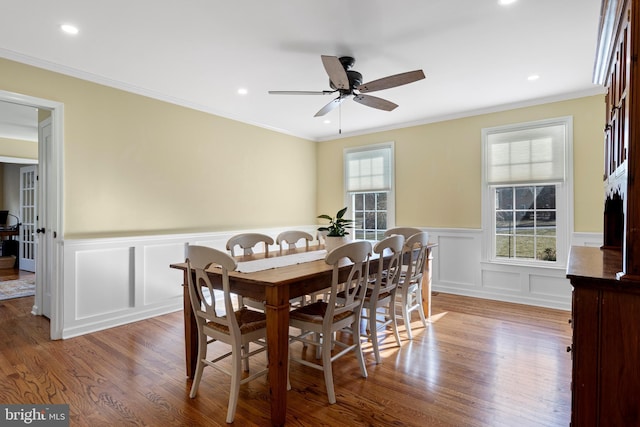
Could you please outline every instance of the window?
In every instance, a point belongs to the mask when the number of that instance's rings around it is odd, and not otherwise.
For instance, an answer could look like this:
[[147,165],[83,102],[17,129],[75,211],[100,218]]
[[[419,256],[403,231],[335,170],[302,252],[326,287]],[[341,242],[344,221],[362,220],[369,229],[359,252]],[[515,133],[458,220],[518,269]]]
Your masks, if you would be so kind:
[[571,170],[572,122],[570,117],[550,120],[488,129],[482,131],[484,156],[483,167],[483,224],[485,240],[485,259],[495,262],[512,262],[554,266],[564,266],[572,221]]
[[345,176],[345,192],[346,202],[355,225],[352,233],[355,239],[382,240],[384,231],[394,223],[393,164],[393,143],[388,143],[345,150],[344,158]]
[[539,186],[495,186],[495,196],[496,206],[495,217],[495,258],[532,259],[551,261],[556,261],[557,246],[556,241],[556,185],[541,185]]

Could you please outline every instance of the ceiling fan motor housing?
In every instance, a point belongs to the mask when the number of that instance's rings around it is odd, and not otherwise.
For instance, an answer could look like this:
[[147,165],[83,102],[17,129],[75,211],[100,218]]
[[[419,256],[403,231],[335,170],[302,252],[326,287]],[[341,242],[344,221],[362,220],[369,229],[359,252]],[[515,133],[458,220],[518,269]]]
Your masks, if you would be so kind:
[[344,56],[339,58],[339,60],[345,70],[348,70],[352,68],[355,63],[355,58],[348,56]]
[[[362,74],[356,71],[352,70],[345,70],[349,81],[349,89],[340,90],[341,93],[346,94],[350,94],[354,92],[352,91],[362,84],[363,81]],[[334,84],[329,79],[329,84],[332,89],[337,90]]]
[[[355,63],[355,58],[348,56],[343,56],[338,58],[347,75],[349,83],[349,89],[340,89],[340,94],[345,95],[352,94],[355,88],[362,84],[362,74],[358,72],[351,69]],[[330,87],[335,90],[339,90],[330,80],[329,83]]]

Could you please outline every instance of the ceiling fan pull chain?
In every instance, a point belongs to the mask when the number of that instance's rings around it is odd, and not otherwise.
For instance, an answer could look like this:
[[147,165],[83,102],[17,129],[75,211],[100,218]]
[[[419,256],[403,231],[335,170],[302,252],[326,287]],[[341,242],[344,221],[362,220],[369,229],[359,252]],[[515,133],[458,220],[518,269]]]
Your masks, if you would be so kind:
[[339,134],[341,134],[341,102],[339,105]]

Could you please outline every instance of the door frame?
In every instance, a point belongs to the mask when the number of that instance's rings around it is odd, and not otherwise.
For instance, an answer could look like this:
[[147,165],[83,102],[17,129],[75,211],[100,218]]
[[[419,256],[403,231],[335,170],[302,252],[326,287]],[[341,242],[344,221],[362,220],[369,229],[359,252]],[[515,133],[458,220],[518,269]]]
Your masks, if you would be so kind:
[[[49,244],[39,244],[37,256],[39,266],[46,266],[46,271],[37,271],[36,276],[36,296],[32,314],[37,315],[42,315],[42,280],[50,280],[51,298],[50,339],[61,339],[64,323],[63,299],[64,284],[62,249],[64,232],[63,225],[63,141],[64,107],[63,103],[16,93],[0,90],[0,101],[9,102],[39,108],[43,108],[51,111],[52,131],[49,147],[44,146],[45,142],[39,139],[38,143],[39,161],[39,170],[38,191],[47,195],[46,200],[38,209],[44,218],[45,223],[39,223],[40,228],[44,227],[46,231],[43,236]],[[49,153],[46,159],[39,153]]]

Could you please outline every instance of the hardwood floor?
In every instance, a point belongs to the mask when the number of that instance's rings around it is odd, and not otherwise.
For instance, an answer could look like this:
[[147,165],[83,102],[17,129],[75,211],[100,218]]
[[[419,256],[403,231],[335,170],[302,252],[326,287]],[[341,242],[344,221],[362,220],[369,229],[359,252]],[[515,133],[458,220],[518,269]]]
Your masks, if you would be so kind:
[[[569,312],[457,296],[440,293],[433,297],[433,322],[424,330],[416,317],[413,341],[408,341],[401,325],[402,348],[395,347],[393,338],[382,346],[383,363],[376,365],[368,344],[364,346],[369,378],[361,378],[355,356],[347,355],[333,365],[337,404],[328,405],[322,372],[291,363],[291,390],[288,394],[287,426],[568,426],[570,419],[571,356],[565,351],[570,342]],[[32,297],[0,302],[0,403],[66,403],[70,405],[71,425],[224,426],[230,381],[227,377],[211,369],[205,371],[197,397],[189,400],[188,393],[191,382],[185,378],[182,312],[175,313],[63,341],[50,341],[48,320],[28,314],[34,301]],[[241,387],[235,425],[269,425],[268,381],[263,377]],[[303,352],[302,346],[294,346],[292,351]]]
[[8,269],[0,269],[0,282],[5,281],[21,279],[25,279],[31,276],[35,276],[35,273],[29,272],[15,268],[10,268]]

